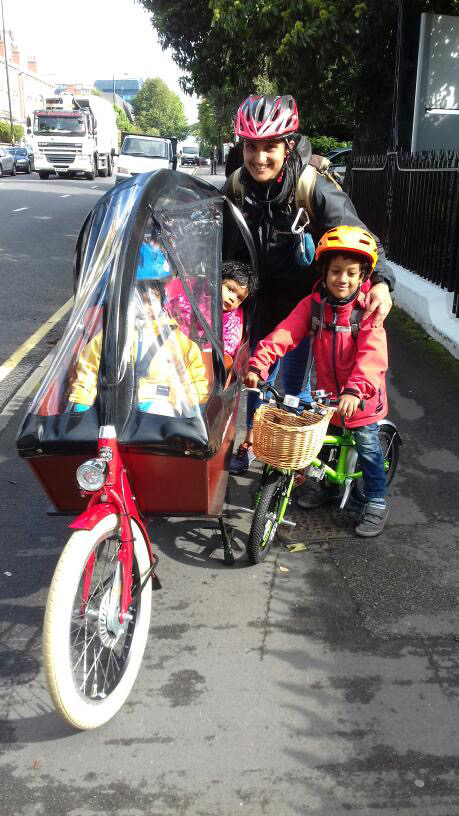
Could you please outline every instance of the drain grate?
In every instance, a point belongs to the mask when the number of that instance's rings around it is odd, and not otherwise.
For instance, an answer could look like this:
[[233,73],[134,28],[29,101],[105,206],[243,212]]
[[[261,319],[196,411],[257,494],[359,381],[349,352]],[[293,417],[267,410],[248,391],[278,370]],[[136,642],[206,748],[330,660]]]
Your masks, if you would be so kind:
[[296,523],[294,530],[294,535],[309,542],[329,541],[335,539],[348,539],[354,535],[355,523],[345,511],[340,510],[338,505],[327,505],[311,510],[302,510],[292,502],[286,514],[286,519]]

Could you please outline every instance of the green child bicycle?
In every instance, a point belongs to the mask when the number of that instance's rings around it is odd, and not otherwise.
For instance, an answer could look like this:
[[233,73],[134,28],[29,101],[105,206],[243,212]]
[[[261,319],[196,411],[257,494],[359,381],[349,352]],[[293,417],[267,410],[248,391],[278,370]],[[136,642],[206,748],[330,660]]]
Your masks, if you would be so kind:
[[[346,506],[351,495],[358,501],[364,502],[362,476],[352,430],[343,428],[343,433],[327,434],[328,424],[338,402],[323,391],[312,392],[312,400],[308,402],[289,395],[283,397],[271,384],[259,382],[262,404],[258,410],[254,424],[254,451],[265,464],[256,496],[252,523],[247,545],[247,553],[250,564],[256,564],[266,559],[279,524],[288,523],[284,516],[290,503],[297,469],[308,467],[304,474],[311,479],[325,479],[343,489],[340,505],[341,509]],[[401,441],[397,428],[391,421],[384,419],[379,422],[379,436],[384,457],[387,485],[391,482],[397,468]]]

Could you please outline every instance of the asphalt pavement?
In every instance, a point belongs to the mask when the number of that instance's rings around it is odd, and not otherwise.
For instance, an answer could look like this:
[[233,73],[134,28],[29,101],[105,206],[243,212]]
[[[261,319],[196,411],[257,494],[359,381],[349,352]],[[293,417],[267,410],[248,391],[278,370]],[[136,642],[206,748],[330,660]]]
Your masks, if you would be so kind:
[[[109,724],[95,732],[73,733],[54,713],[43,681],[41,635],[47,587],[68,532],[66,519],[46,516],[48,501],[24,463],[15,456],[14,438],[21,415],[15,414],[0,436],[0,504],[2,511],[2,567],[0,571],[0,816],[232,816],[243,811],[253,816],[459,816],[458,755],[459,751],[458,534],[459,442],[456,432],[459,395],[459,363],[395,309],[387,322],[391,362],[389,382],[390,416],[398,425],[403,442],[399,468],[390,492],[391,515],[381,537],[367,542],[356,538],[348,518],[336,511],[305,514],[292,506],[289,517],[297,521],[297,536],[308,549],[290,554],[277,541],[265,564],[249,568],[244,551],[251,515],[240,508],[250,506],[260,468],[257,462],[247,475],[229,479],[226,510],[234,528],[237,560],[233,569],[223,566],[219,536],[210,523],[176,519],[156,519],[148,528],[160,556],[161,592],[155,592],[150,636],[140,674],[126,705]],[[21,252],[31,260],[36,243],[21,235]],[[211,177],[204,167],[199,174],[220,186],[225,176]],[[63,210],[59,230],[70,233]],[[244,413],[240,411],[239,436],[243,435]]]

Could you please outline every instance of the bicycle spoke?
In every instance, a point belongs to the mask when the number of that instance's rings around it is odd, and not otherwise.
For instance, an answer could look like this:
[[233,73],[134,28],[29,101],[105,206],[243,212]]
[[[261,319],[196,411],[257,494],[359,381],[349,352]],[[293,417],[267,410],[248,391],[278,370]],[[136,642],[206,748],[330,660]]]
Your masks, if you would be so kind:
[[[108,607],[108,593],[113,582],[118,561],[119,539],[113,537],[100,542],[89,556],[87,563],[93,560],[86,601],[82,601],[85,575],[83,571],[75,598],[74,612],[70,622],[70,640],[72,652],[72,670],[76,687],[86,697],[105,697],[115,688],[123,674],[131,646],[138,606],[129,610],[133,616],[125,628],[119,629],[115,621],[112,632]],[[138,584],[140,580],[136,571],[133,567],[132,582]]]

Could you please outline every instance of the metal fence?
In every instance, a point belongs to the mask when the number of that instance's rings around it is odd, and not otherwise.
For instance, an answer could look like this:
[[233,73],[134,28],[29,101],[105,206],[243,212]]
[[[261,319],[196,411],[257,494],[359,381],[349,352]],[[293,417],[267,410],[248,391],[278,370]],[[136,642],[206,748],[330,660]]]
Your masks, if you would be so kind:
[[445,152],[409,154],[390,152],[383,156],[367,155],[354,157],[350,173],[349,194],[360,216],[367,226],[379,236],[385,248],[388,258],[453,293],[453,313],[459,318],[459,152]]

